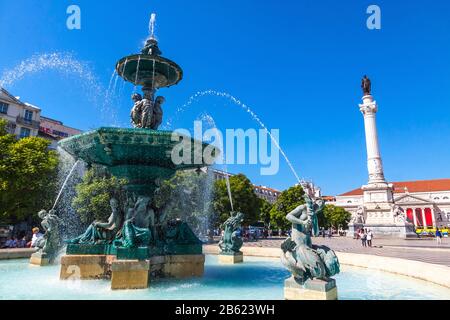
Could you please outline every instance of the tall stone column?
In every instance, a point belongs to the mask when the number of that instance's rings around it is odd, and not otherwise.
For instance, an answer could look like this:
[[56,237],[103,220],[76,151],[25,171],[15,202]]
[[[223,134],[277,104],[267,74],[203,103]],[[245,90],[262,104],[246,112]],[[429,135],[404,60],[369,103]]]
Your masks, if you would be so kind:
[[362,99],[363,103],[358,106],[364,118],[366,145],[367,154],[368,184],[362,187],[364,191],[364,203],[378,203],[377,207],[393,203],[392,185],[387,183],[384,174],[382,160],[380,150],[376,122],[376,114],[378,110],[378,106],[372,95],[370,93],[366,93]]
[[376,114],[378,110],[378,107],[372,96],[373,95],[365,95],[362,99],[364,103],[359,105],[360,110],[364,116],[365,134],[366,139],[367,159],[367,164],[369,176],[368,184],[386,183],[384,176],[384,172],[379,148],[378,136],[376,124]]
[[366,216],[364,227],[372,230],[376,237],[407,237],[413,235],[412,231],[413,225],[397,218],[394,212],[395,207],[393,193],[393,185],[388,183],[385,178],[379,144],[376,122],[376,115],[378,110],[378,106],[371,93],[371,81],[365,76],[362,81],[362,87],[364,95],[362,98],[362,104],[359,104],[359,108],[364,118],[365,133],[367,156],[368,180],[367,185],[362,186],[363,194],[363,203]]

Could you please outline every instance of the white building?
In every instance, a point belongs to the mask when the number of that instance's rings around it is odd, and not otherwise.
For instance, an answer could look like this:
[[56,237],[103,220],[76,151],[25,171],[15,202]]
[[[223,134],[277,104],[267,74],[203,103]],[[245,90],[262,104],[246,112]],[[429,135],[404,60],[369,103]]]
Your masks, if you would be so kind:
[[6,119],[8,122],[8,131],[20,138],[31,136],[37,136],[39,130],[41,109],[30,104],[22,102],[18,97],[15,97],[3,88],[0,88],[0,118]]
[[[434,180],[409,181],[401,182],[393,182],[394,203],[399,206],[404,213],[408,221],[414,224],[416,228],[428,227],[429,228],[450,226],[450,179],[438,179]],[[345,208],[349,211],[355,213],[359,207],[364,205],[363,191],[360,187],[335,197],[335,202],[332,204]]]

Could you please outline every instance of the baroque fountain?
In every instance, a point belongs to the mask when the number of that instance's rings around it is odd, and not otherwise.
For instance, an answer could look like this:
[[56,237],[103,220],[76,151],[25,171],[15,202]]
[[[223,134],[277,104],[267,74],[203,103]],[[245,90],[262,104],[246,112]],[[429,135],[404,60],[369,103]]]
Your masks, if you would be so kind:
[[[201,242],[182,219],[168,219],[166,206],[171,197],[163,191],[161,182],[172,177],[179,170],[193,170],[212,164],[211,158],[218,156],[218,149],[174,132],[157,130],[162,120],[164,98],[156,95],[157,89],[174,85],[181,81],[183,73],[177,64],[163,57],[153,33],[154,15],[152,15],[152,30],[141,53],[123,58],[116,63],[116,74],[137,86],[142,86],[143,96],[134,92],[131,119],[134,128],[101,128],[60,141],[60,147],[78,160],[64,182],[53,209],[39,212],[45,235],[29,263],[37,265],[50,265],[45,268],[37,268],[19,260],[0,262],[0,299],[78,299],[252,299],[328,299],[337,299],[337,283],[339,283],[339,299],[439,299],[450,296],[449,289],[380,272],[340,265],[336,255],[329,247],[313,244],[312,237],[318,233],[318,215],[325,203],[306,185],[302,185],[304,192],[303,203],[287,214],[286,218],[292,225],[291,235],[281,244],[281,259],[246,257],[243,264],[242,243],[237,231],[242,221],[242,214],[234,211],[223,226],[225,232],[219,244],[220,256],[204,255]],[[55,210],[58,200],[76,164],[82,161],[90,165],[104,166],[112,175],[127,181],[124,192],[117,193],[109,199],[110,207],[108,221],[95,221],[79,236],[68,241],[60,264],[55,263],[60,245],[61,221]],[[180,152],[188,153],[193,161],[173,162],[173,154]],[[199,150],[204,155],[206,150],[212,151],[209,159],[194,157]],[[152,280],[151,290],[108,290],[147,288]]]
[[[69,279],[75,275],[81,279],[92,279],[111,278],[111,289],[147,288],[151,275],[179,278],[203,275],[205,258],[202,252],[202,244],[187,224],[180,219],[166,219],[165,205],[171,199],[160,190],[161,181],[172,177],[179,170],[197,169],[212,164],[202,158],[193,160],[195,153],[200,149],[202,156],[208,145],[189,137],[180,135],[174,132],[157,130],[162,121],[163,113],[162,108],[165,98],[156,94],[157,89],[174,85],[183,79],[183,71],[175,62],[163,57],[153,31],[155,15],[151,17],[151,33],[141,53],[128,56],[119,60],[116,65],[116,72],[125,80],[142,87],[143,96],[137,93],[132,94],[134,105],[131,111],[131,121],[134,128],[118,128],[104,127],[62,140],[58,145],[78,160],[82,160],[88,165],[100,165],[105,167],[111,175],[127,181],[124,192],[110,198],[111,213],[107,222],[93,222],[82,235],[68,241],[65,254],[61,259],[60,279]],[[185,153],[183,159],[189,158],[193,161],[176,162],[172,160],[173,153]],[[210,147],[210,158],[214,159],[220,151]],[[179,149],[181,143],[183,148]]]

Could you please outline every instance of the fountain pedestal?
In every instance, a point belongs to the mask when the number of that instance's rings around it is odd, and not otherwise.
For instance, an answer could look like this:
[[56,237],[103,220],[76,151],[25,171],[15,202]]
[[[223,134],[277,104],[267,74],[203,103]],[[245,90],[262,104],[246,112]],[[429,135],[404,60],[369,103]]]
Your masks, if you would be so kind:
[[141,261],[137,260],[114,260],[111,265],[111,289],[144,289],[148,287],[149,278],[150,262],[149,260],[145,260]]
[[179,255],[169,255],[153,256],[149,259],[139,260],[134,259],[120,260],[114,255],[66,255],[61,258],[61,265],[60,280],[82,280],[111,279],[111,289],[140,289],[148,287],[151,278],[155,275],[161,275],[165,277],[180,279],[203,276],[205,258],[204,254],[183,254]]
[[284,289],[284,296],[285,300],[338,300],[337,289],[336,284],[334,279],[330,279],[326,281],[317,279],[310,280],[306,281],[303,285],[298,283],[293,276],[285,280]]
[[41,266],[45,266],[50,264],[50,258],[47,254],[40,252],[36,252],[32,254],[30,258],[30,264],[35,265]]
[[219,261],[221,263],[227,264],[231,264],[242,263],[243,261],[243,254],[242,252],[238,252],[236,253],[228,254],[224,254],[222,253],[218,255]]
[[60,280],[83,280],[100,279],[104,278],[108,270],[107,255],[66,255],[61,257]]

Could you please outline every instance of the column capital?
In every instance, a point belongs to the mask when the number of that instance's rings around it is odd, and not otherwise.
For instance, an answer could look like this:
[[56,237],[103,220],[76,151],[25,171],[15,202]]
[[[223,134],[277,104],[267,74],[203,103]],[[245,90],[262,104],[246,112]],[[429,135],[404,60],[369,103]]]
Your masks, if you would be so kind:
[[359,108],[363,115],[375,114],[378,110],[378,106],[376,102],[376,101],[371,100],[373,101],[364,101],[364,103],[363,104],[359,104]]

